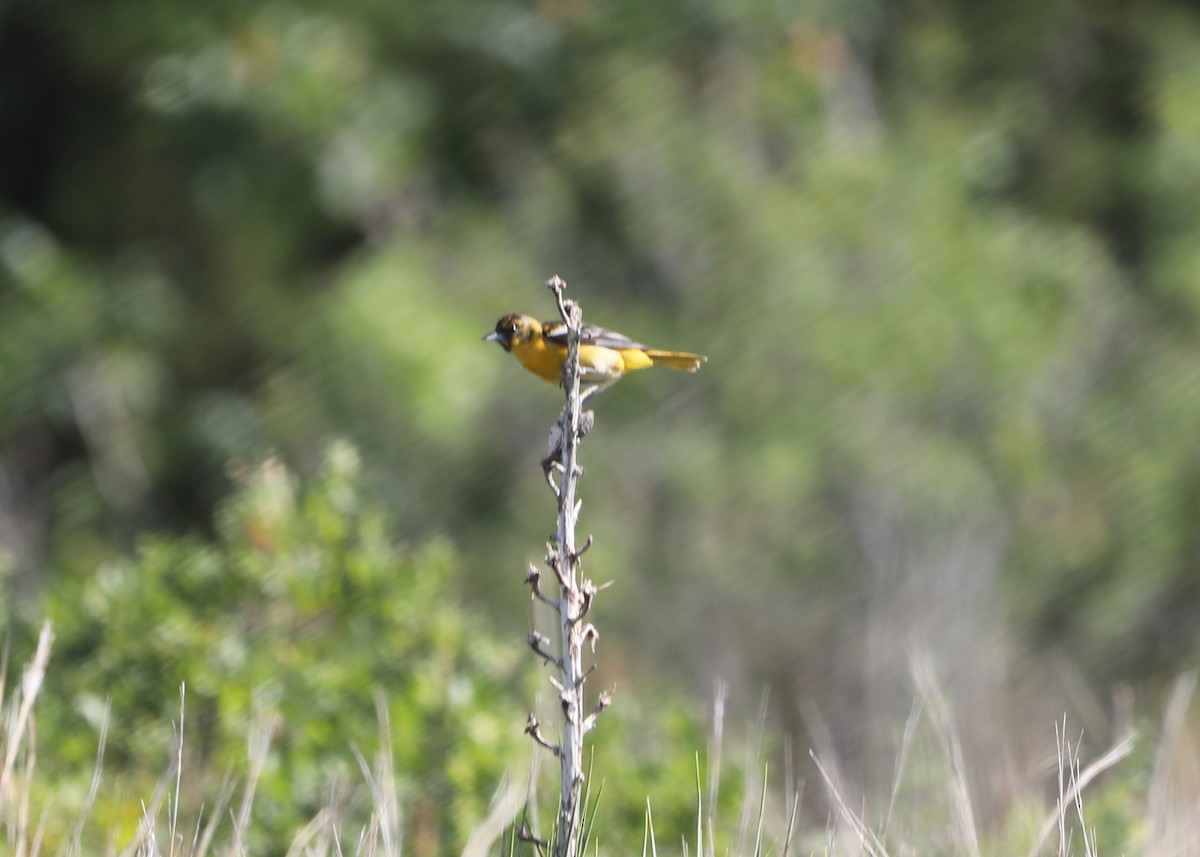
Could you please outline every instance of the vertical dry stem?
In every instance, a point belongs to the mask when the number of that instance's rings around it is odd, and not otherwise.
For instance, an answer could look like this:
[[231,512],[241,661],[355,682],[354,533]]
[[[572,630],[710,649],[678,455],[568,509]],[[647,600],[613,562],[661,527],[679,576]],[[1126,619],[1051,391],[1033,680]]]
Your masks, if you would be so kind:
[[583,597],[579,582],[579,560],[575,544],[575,533],[580,505],[576,498],[576,486],[581,471],[577,462],[581,410],[579,350],[580,309],[576,304],[563,302],[562,291],[565,285],[557,276],[547,283],[554,293],[567,329],[568,356],[564,366],[565,407],[560,417],[562,474],[558,486],[558,515],[552,562],[556,561],[560,582],[559,612],[561,640],[561,685],[559,689],[564,716],[561,750],[561,788],[555,852],[562,857],[574,857],[579,823],[579,802],[583,778],[583,720],[581,706],[585,676],[583,670],[583,632],[580,621],[583,614]]
[[[590,538],[581,550],[576,545],[576,529],[581,503],[577,498],[577,482],[583,471],[578,464],[578,442],[591,426],[592,414],[581,410],[588,393],[580,389],[579,342],[582,314],[577,304],[563,299],[564,282],[556,276],[546,283],[554,295],[561,316],[567,328],[567,356],[563,368],[564,408],[551,430],[549,452],[543,464],[558,507],[556,531],[546,558],[559,583],[559,598],[549,598],[541,589],[541,571],[532,566],[527,580],[533,596],[554,608],[558,615],[561,646],[558,655],[547,650],[549,640],[535,631],[529,637],[530,648],[547,663],[558,668],[559,677],[550,679],[559,694],[563,714],[561,744],[554,744],[543,735],[537,718],[531,715],[526,730],[534,740],[560,758],[561,787],[554,842],[554,857],[575,857],[581,844],[581,800],[583,780],[583,739],[609,701],[609,693],[601,694],[590,715],[583,712],[586,672],[583,665],[584,643],[594,644],[597,636],[593,625],[583,622],[597,589],[581,573],[580,556],[590,545]],[[526,831],[523,838],[543,844]],[[560,474],[556,483],[552,475],[556,470]]]

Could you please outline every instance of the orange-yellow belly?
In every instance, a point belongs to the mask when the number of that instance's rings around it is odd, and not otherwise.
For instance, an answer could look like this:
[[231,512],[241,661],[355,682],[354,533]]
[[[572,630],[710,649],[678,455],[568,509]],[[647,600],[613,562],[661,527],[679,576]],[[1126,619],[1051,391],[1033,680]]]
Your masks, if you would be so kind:
[[[650,357],[640,350],[632,349],[621,351],[594,345],[580,345],[580,361],[584,383],[597,383],[607,380],[614,380],[625,372],[644,368],[653,365]],[[550,383],[557,385],[562,381],[562,366],[566,353],[566,347],[541,340],[514,346],[512,352],[527,370]]]

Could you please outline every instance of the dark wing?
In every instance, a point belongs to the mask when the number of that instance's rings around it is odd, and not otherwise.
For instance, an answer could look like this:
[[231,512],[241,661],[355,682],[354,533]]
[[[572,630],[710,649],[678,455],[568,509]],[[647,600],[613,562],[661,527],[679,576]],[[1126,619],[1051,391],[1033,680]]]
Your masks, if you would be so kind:
[[[580,340],[582,344],[595,345],[620,350],[631,349],[644,350],[648,347],[632,340],[626,336],[597,326],[585,323],[582,327]],[[557,344],[566,346],[566,325],[562,322],[543,322],[543,337]]]

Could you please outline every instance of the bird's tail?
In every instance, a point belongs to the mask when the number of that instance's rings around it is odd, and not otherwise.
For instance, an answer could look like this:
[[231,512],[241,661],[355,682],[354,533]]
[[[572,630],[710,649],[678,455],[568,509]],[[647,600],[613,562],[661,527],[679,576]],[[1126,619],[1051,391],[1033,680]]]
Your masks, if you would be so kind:
[[696,372],[701,365],[708,359],[703,355],[681,352],[646,349],[645,353],[655,366],[664,366],[671,369],[688,372]]

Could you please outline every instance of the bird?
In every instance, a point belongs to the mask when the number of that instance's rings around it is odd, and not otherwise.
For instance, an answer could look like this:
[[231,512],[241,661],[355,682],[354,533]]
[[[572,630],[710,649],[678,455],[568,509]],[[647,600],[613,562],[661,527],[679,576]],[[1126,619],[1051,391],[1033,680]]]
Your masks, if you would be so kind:
[[[610,386],[627,373],[656,365],[687,372],[695,372],[708,358],[699,354],[650,348],[624,335],[587,323],[581,325],[579,340],[580,383],[591,385],[588,395]],[[567,356],[567,327],[562,321],[539,321],[530,315],[510,312],[500,318],[492,331],[483,337],[484,341],[496,342],[519,361],[525,369],[552,384],[560,385],[563,378],[563,365]]]

